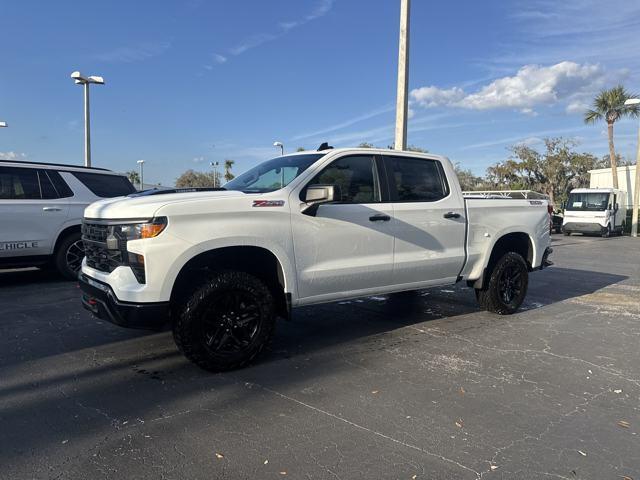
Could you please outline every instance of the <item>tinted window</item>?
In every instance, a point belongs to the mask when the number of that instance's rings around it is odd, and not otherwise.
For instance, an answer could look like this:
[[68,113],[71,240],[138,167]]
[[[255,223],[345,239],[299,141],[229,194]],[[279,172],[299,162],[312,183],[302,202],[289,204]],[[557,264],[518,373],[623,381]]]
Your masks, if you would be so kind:
[[0,199],[40,199],[41,197],[36,169],[5,167],[0,167]]
[[57,192],[45,171],[41,170],[37,172],[40,184],[40,189],[43,199],[53,199],[60,198]]
[[136,191],[133,186],[127,178],[119,175],[111,175],[81,172],[70,172],[79,180],[93,193],[99,197],[107,198],[127,195]]
[[432,160],[408,157],[386,157],[385,161],[391,177],[392,187],[395,185],[396,194],[395,200],[401,202],[426,202],[439,200],[447,196],[449,192],[442,168],[439,162]]
[[49,170],[45,172],[53,184],[59,198],[66,198],[74,196],[73,192],[65,181],[62,177],[59,172],[53,170]]
[[375,163],[372,156],[347,156],[339,159],[333,162],[315,177],[308,185],[321,184],[326,184],[337,185],[338,202],[343,203],[372,203],[380,201],[380,187],[376,170]]

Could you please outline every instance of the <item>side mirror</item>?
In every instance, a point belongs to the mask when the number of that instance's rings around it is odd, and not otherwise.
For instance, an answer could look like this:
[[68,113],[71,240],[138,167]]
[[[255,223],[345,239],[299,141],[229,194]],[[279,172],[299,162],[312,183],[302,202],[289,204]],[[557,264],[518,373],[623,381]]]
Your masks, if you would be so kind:
[[320,204],[334,202],[337,196],[336,193],[338,187],[335,185],[311,185],[306,188],[304,199],[305,205],[303,206],[302,213],[311,216],[315,216]]

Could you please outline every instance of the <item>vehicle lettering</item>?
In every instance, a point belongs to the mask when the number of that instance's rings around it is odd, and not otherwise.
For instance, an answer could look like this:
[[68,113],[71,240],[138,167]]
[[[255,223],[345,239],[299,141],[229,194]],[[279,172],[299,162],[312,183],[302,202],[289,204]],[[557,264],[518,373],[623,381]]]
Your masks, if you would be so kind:
[[253,207],[280,207],[284,206],[285,202],[282,200],[254,200],[253,203]]
[[23,241],[21,242],[8,242],[0,243],[0,251],[24,250],[25,249],[38,248],[38,241]]
[[531,200],[528,202],[532,205],[543,205],[543,202],[539,200]]

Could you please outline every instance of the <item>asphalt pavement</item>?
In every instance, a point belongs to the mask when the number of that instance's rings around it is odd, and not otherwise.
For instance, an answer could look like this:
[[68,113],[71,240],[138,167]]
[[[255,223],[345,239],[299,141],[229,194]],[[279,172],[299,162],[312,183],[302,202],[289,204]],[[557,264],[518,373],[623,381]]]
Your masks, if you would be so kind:
[[0,272],[0,479],[214,479],[218,478],[369,479],[640,479],[640,239],[554,236],[554,267],[531,275],[529,295],[521,312],[511,316],[498,316],[478,310],[472,290],[458,286],[296,309],[292,322],[279,322],[275,341],[269,351],[248,368],[224,374],[210,374],[191,364],[176,350],[170,332],[152,333],[123,329],[93,318],[80,307],[78,287],[39,270]]

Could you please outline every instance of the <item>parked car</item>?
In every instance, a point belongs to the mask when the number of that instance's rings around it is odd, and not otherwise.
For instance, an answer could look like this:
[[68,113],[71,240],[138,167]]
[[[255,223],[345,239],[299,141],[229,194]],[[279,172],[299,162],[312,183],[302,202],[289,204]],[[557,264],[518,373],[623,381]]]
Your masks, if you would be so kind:
[[349,148],[304,152],[278,157],[258,165],[215,191],[157,191],[97,202],[87,207],[82,229],[87,254],[80,277],[83,305],[97,316],[122,326],[157,329],[170,322],[177,345],[189,359],[207,370],[218,371],[242,366],[255,357],[273,335],[276,316],[289,317],[292,307],[464,282],[474,289],[481,307],[499,314],[511,314],[519,308],[527,292],[528,272],[546,267],[551,250],[546,199],[464,198],[451,162],[444,157],[413,152]]
[[67,165],[0,160],[0,216],[2,227],[0,231],[0,268],[35,266],[41,267],[53,266],[67,279],[76,279],[84,255],[80,228],[85,207],[96,200],[129,194],[136,190],[126,176],[100,168],[89,168]]
[[607,238],[612,234],[622,235],[624,228],[627,208],[626,201],[627,196],[625,192],[611,188],[580,188],[571,191],[565,208],[563,223],[563,232],[565,236],[572,233],[597,234]]
[[563,214],[561,210],[554,210],[551,215],[551,232],[559,234],[562,233],[562,227],[564,218]]

